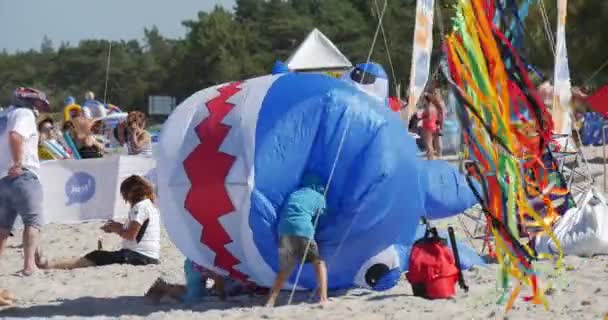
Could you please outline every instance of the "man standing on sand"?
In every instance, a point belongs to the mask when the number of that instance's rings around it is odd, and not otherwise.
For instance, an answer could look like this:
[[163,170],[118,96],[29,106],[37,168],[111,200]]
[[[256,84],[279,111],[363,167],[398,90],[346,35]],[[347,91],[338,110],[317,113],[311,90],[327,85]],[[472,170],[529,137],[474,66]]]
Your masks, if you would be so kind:
[[24,225],[23,237],[24,257],[24,266],[21,274],[28,276],[36,271],[35,257],[38,247],[39,233],[42,211],[42,187],[38,178],[37,172],[39,168],[38,148],[39,136],[36,123],[36,111],[48,109],[49,104],[44,93],[38,90],[29,88],[17,88],[14,93],[12,106],[0,114],[0,256],[1,256],[16,219],[20,215]]

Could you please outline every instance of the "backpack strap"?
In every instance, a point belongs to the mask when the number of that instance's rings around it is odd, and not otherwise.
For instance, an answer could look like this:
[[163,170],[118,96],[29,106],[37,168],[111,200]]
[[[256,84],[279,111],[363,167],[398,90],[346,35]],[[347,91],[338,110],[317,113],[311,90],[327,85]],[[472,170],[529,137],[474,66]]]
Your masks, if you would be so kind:
[[146,219],[143,223],[139,230],[135,240],[138,244],[142,239],[144,235],[149,223],[149,219]]
[[453,227],[449,226],[451,227],[448,227],[448,231],[452,248],[452,250],[454,254],[455,262],[458,272],[458,282],[460,287],[466,292],[468,292],[469,287],[466,285],[460,265],[460,259],[456,242],[455,235]]

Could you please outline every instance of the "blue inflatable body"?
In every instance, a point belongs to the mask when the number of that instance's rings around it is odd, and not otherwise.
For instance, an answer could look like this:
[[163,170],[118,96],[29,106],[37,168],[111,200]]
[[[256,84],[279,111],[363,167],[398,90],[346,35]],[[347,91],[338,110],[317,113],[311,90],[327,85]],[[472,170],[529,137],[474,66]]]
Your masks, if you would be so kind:
[[[478,203],[456,168],[443,161],[427,161],[416,158],[417,148],[398,115],[387,108],[383,101],[367,94],[343,81],[319,74],[286,73],[218,86],[198,92],[177,108],[163,127],[157,156],[158,184],[163,220],[173,242],[193,261],[216,272],[270,287],[278,270],[278,253],[277,216],[287,196],[298,188],[304,173],[314,173],[328,182],[328,212],[320,218],[315,237],[321,254],[328,263],[329,287],[334,289],[358,286],[381,290],[393,287],[407,267],[410,246],[416,238],[420,219],[424,214],[431,220],[457,214]],[[312,266],[306,265],[298,284],[301,289],[317,287]]]

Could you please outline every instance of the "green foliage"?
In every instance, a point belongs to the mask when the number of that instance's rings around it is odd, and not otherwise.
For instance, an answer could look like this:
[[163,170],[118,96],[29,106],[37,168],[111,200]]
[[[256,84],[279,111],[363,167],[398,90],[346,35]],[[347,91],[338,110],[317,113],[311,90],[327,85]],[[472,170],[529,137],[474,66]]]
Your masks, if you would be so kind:
[[[112,41],[111,65],[106,100],[127,109],[145,109],[148,95],[171,95],[182,99],[203,88],[224,82],[268,73],[274,60],[287,58],[310,31],[316,27],[328,36],[353,63],[362,62],[367,58],[384,0],[237,0],[233,10],[217,7],[210,12],[201,12],[195,20],[183,22],[188,31],[184,39],[168,39],[162,36],[156,27],[145,29],[143,41]],[[39,50],[9,54],[5,51],[0,52],[0,105],[9,104],[11,91],[18,86],[34,86],[47,92],[56,111],[61,108],[63,99],[68,95],[73,95],[81,102],[84,91],[93,90],[102,101],[109,41],[85,40],[74,46],[62,42],[57,46],[45,36]],[[588,79],[607,58],[606,42],[602,38],[603,17],[608,16],[608,1],[570,0],[567,32],[571,72],[575,85]],[[384,65],[393,83],[401,83],[404,89],[408,84],[415,17],[416,0],[391,0],[388,4],[383,23],[386,45],[381,32],[371,59]],[[552,74],[553,58],[546,36],[538,6],[534,6],[526,23],[526,58],[548,76]],[[450,31],[455,0],[437,0],[436,17],[441,17],[443,24],[435,23],[435,51],[433,65],[437,62],[442,34]],[[547,7],[551,28],[555,30],[555,1],[544,1]],[[589,85],[596,86],[608,81],[608,67],[590,81]],[[393,64],[394,80],[389,63],[389,54]]]

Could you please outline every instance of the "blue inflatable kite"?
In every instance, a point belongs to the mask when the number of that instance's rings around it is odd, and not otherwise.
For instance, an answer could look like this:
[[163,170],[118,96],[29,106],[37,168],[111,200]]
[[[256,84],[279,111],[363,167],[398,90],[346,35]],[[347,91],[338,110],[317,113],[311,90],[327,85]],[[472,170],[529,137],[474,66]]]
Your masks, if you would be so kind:
[[[305,172],[314,173],[328,183],[328,212],[320,219],[316,234],[320,252],[328,264],[328,285],[333,289],[359,286],[379,290],[388,289],[395,285],[407,267],[407,258],[422,216],[435,219],[457,214],[477,203],[463,176],[446,162],[421,160],[416,157],[417,147],[398,116],[381,101],[344,81],[320,74],[281,73],[212,87],[196,93],[178,107],[164,125],[157,155],[157,184],[163,221],[173,242],[191,260],[218,273],[263,286],[271,286],[277,271],[277,215],[287,196],[297,189]],[[311,266],[305,266],[298,285],[299,289],[312,289],[317,286]]]
[[288,67],[284,62],[277,60],[275,62],[271,71],[271,74],[274,75],[290,72]]
[[376,97],[388,103],[389,91],[389,83],[387,74],[382,66],[373,62],[361,63],[357,65],[352,69],[342,75],[341,79],[353,85],[363,91],[374,97]]

